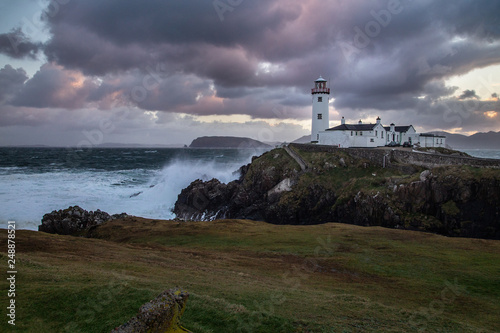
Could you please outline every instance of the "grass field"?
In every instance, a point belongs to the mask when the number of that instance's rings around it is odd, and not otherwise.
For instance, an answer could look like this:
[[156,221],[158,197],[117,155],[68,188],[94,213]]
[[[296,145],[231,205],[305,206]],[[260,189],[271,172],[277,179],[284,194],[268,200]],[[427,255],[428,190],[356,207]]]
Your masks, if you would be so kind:
[[[183,222],[150,220],[131,217],[106,223],[95,231],[96,239],[54,235],[31,231],[16,231],[16,328],[7,324],[6,309],[8,284],[4,277],[0,284],[3,313],[0,332],[107,332],[134,316],[140,306],[164,290],[178,286],[191,293],[181,324],[196,333],[213,332],[492,332],[500,330],[500,241],[452,238],[425,233],[372,227],[368,228],[333,223],[308,226],[281,226],[243,220],[225,220],[210,222]],[[7,249],[5,230],[1,230],[0,248]],[[7,264],[7,251],[1,250],[1,261]]]

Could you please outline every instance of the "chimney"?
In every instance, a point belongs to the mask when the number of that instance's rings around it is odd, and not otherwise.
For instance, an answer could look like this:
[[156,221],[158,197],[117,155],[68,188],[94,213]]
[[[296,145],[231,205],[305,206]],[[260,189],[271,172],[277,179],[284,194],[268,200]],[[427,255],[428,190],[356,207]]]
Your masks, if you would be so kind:
[[341,125],[344,125],[345,123],[345,119],[343,116],[341,119]]
[[376,122],[376,124],[380,124],[381,122],[381,121],[380,117],[377,117]]

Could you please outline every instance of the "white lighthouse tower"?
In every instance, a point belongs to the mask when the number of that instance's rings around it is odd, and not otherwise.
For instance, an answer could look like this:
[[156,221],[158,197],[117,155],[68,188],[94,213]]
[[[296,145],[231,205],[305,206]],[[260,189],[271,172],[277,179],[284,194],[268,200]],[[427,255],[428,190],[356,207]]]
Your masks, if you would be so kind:
[[317,143],[319,139],[319,132],[325,130],[329,128],[329,100],[330,88],[327,88],[327,81],[320,76],[315,82],[315,86],[312,90],[312,95],[313,99],[312,104],[312,120],[311,143]]

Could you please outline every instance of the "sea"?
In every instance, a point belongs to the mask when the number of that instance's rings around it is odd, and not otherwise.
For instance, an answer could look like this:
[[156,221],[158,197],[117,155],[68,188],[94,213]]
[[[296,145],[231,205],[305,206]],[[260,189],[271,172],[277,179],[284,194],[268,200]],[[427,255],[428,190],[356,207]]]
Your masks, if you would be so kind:
[[176,218],[172,211],[180,191],[196,179],[208,180],[216,178],[225,183],[237,179],[240,175],[238,171],[241,166],[250,163],[252,157],[263,154],[265,149],[205,149],[183,148],[90,148],[86,149],[66,148],[22,148],[6,147],[0,149],[0,228],[6,228],[8,221],[15,221],[18,229],[38,230],[43,215],[52,211],[66,208],[77,205],[86,210],[93,211],[99,209],[110,214],[124,213],[148,218],[163,219]]
[[[206,149],[184,148],[90,148],[86,149],[64,148],[0,148],[0,228],[6,228],[8,221],[15,221],[18,229],[37,230],[45,213],[77,205],[86,210],[93,211],[99,209],[110,214],[125,213],[146,218],[163,219],[176,218],[172,211],[180,191],[196,179],[208,180],[216,178],[225,183],[238,179],[240,167],[251,162],[252,156],[260,156],[266,149]],[[484,158],[500,158],[500,150],[476,150],[463,150],[473,156]]]

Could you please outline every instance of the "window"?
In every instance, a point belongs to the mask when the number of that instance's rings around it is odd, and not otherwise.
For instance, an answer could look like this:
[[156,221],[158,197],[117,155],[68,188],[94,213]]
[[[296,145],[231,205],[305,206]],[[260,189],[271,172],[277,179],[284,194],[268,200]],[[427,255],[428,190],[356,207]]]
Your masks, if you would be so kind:
[[384,132],[382,130],[381,134],[381,138],[384,138],[384,133],[383,135]]
[[355,135],[358,136],[358,132],[356,130]]
[[353,136],[353,131],[351,131],[351,136]]
[[[376,129],[375,134],[375,136],[378,137],[378,131]],[[373,142],[373,141],[372,140],[372,142]]]
[[360,136],[364,135],[363,134],[362,130],[361,132],[360,130]]
[[318,102],[322,102],[322,97],[318,97]]
[[317,117],[317,119],[321,120],[322,118],[322,114],[318,114]]
[[374,142],[374,139],[372,138],[371,137],[370,142]]

